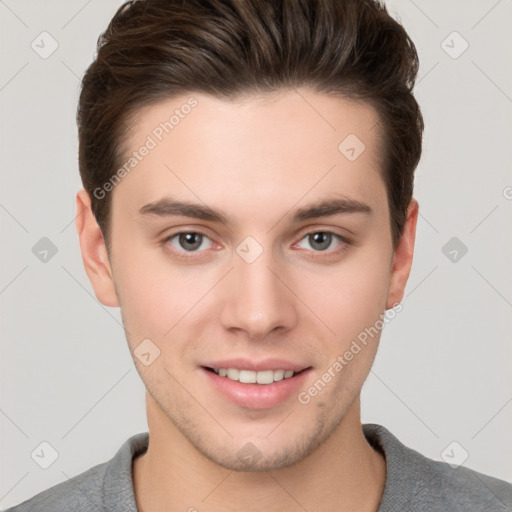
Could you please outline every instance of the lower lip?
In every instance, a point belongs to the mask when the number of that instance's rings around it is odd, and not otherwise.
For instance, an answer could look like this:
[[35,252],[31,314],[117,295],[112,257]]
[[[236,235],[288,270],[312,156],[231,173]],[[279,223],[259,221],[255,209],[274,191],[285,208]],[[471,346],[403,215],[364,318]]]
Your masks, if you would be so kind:
[[206,376],[219,393],[230,400],[238,406],[253,409],[266,409],[274,407],[280,404],[293,395],[297,395],[300,388],[309,373],[310,368],[306,369],[292,377],[275,382],[271,384],[247,384],[232,380],[226,377],[222,377],[217,374],[202,367],[201,370]]

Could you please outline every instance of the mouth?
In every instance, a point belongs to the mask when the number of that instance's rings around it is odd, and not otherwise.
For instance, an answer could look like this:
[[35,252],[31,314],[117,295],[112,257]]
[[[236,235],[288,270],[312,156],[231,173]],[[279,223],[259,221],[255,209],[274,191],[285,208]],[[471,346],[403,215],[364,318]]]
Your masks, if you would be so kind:
[[303,370],[295,371],[288,369],[273,369],[256,371],[244,369],[232,368],[216,368],[203,366],[203,368],[219,376],[244,384],[254,384],[267,385],[284,380],[292,378],[301,373],[311,368],[312,367],[304,368]]
[[208,364],[200,366],[201,372],[205,378],[205,383],[220,396],[241,408],[255,410],[268,410],[290,401],[299,393],[301,388],[305,386],[310,374],[313,370],[313,366],[295,365],[282,360],[267,361],[263,363],[255,363],[247,360],[235,359],[234,360]]

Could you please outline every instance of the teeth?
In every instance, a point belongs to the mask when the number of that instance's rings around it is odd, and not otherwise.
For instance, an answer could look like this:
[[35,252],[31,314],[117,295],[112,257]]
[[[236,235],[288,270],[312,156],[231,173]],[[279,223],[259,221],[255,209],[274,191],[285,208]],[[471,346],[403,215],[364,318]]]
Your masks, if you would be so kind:
[[294,371],[281,369],[275,370],[256,371],[246,370],[240,370],[232,368],[220,368],[213,371],[220,376],[229,378],[229,379],[243,383],[249,383],[268,384],[292,377],[295,373]]
[[257,379],[257,373],[253,371],[245,370],[240,370],[239,373],[239,378],[238,380],[243,383],[256,383]]
[[283,370],[275,370],[273,373],[273,377],[274,381],[278,381],[283,380],[285,371]]
[[239,380],[239,373],[240,373],[238,369],[234,369],[230,368],[231,369],[227,369],[227,377],[232,380],[237,381]]

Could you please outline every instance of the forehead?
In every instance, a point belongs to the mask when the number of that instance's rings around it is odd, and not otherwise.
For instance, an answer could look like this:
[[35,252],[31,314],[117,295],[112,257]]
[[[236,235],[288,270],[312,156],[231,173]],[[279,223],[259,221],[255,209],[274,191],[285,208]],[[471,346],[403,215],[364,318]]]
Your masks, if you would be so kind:
[[196,201],[200,199],[220,205],[226,204],[250,215],[265,205],[278,203],[289,207],[308,195],[312,199],[323,193],[334,192],[365,202],[379,202],[385,192],[380,170],[381,143],[377,114],[369,105],[304,89],[293,89],[270,94],[248,96],[229,101],[198,93],[183,94],[139,110],[131,121],[131,131],[125,142],[128,149],[124,163],[132,161],[112,197],[119,207],[130,205],[133,210],[169,194]]

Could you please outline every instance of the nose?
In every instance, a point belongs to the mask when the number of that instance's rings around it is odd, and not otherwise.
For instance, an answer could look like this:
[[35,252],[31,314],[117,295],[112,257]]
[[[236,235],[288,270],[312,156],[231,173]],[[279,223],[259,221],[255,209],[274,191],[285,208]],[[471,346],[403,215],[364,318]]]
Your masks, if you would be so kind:
[[277,261],[270,250],[265,250],[255,261],[249,263],[237,255],[234,255],[234,267],[224,285],[222,299],[221,321],[224,328],[233,332],[243,332],[249,339],[263,339],[272,334],[288,331],[297,324],[297,307],[295,296],[283,270],[283,265],[279,266]]

